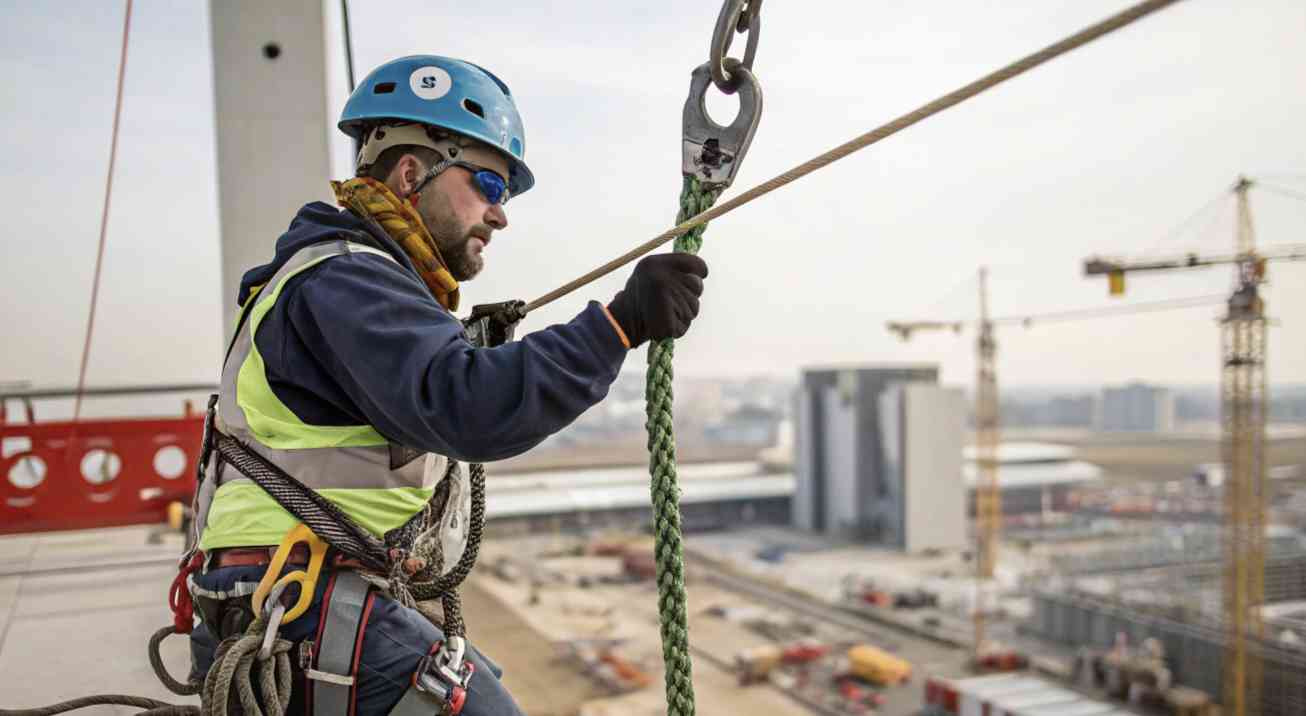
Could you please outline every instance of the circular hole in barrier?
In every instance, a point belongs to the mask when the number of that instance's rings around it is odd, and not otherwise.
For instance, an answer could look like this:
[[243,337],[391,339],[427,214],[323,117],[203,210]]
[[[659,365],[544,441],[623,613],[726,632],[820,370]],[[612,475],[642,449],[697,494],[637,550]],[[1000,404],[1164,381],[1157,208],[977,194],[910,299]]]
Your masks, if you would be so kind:
[[35,456],[24,456],[18,458],[10,468],[8,474],[8,479],[11,484],[21,489],[32,489],[39,485],[45,478],[47,470],[46,463],[42,458]]
[[171,445],[160,448],[155,454],[153,460],[153,468],[162,478],[171,480],[180,477],[185,470],[187,461],[185,452],[179,446]]
[[271,60],[275,60],[280,56],[282,51],[280,45],[274,42],[269,42],[263,46],[262,51],[266,59]]
[[118,476],[121,470],[121,460],[117,454],[99,448],[88,451],[83,457],[80,464],[81,474],[87,482],[93,485],[101,485],[112,481]]

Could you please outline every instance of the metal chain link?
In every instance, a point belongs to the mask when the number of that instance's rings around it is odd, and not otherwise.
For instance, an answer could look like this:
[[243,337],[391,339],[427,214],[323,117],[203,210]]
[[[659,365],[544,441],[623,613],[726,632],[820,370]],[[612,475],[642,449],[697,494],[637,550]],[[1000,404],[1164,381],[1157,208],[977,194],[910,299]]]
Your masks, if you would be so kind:
[[[725,0],[714,29],[710,48],[709,65],[713,82],[720,91],[726,94],[733,94],[738,90],[741,79],[731,70],[736,66],[752,70],[760,35],[760,11],[762,0]],[[748,34],[743,61],[727,56],[736,33]]]

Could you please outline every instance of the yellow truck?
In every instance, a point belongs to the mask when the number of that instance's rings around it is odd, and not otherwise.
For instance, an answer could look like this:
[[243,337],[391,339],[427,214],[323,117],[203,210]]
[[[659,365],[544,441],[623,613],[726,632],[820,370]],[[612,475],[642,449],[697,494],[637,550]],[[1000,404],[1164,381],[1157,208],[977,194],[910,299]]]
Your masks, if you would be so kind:
[[909,662],[870,645],[857,645],[848,650],[849,671],[854,675],[871,683],[883,686],[890,686],[902,683],[910,679],[912,667]]

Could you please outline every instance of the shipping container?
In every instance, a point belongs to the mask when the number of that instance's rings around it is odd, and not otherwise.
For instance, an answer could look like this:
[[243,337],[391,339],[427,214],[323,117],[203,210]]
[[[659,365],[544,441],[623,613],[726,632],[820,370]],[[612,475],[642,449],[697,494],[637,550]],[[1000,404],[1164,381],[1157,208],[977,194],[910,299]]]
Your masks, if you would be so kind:
[[1048,687],[1038,690],[998,696],[990,701],[989,716],[1024,716],[1029,708],[1050,705],[1070,705],[1082,699],[1080,695],[1075,692],[1060,688],[1052,687]]
[[960,716],[990,716],[984,707],[992,698],[1010,694],[1034,691],[1047,688],[1048,683],[1040,679],[1008,674],[993,677],[982,677],[957,682],[961,705]]
[[1072,703],[1042,705],[1020,709],[1018,713],[1022,716],[1108,716],[1116,712],[1115,707],[1106,703],[1091,701],[1086,699]]

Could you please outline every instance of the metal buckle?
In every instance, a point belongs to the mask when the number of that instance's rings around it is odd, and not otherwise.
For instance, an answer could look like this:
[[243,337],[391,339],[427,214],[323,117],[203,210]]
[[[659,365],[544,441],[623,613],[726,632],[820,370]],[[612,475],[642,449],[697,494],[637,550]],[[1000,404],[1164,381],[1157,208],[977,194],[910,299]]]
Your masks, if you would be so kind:
[[462,637],[450,637],[435,651],[435,665],[439,672],[449,681],[465,685],[467,677],[463,677],[461,673],[466,664],[465,660],[466,642]]
[[467,686],[475,670],[474,664],[465,660],[466,643],[462,637],[452,637],[437,646],[434,652],[420,660],[414,679],[414,686],[418,691],[431,695],[444,704],[447,713],[457,714],[461,711],[465,701]]

